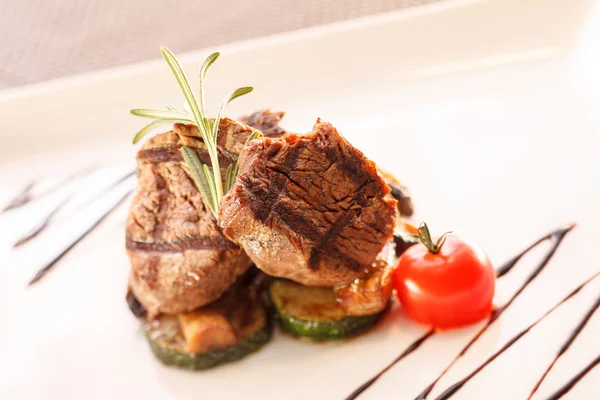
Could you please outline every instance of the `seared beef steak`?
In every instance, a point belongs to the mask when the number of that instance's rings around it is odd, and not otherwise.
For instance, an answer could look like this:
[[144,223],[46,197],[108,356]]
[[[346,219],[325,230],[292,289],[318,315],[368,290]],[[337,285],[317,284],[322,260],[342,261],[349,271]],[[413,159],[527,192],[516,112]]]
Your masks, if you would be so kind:
[[395,246],[393,241],[389,241],[377,256],[376,260],[368,270],[360,277],[355,280],[350,284],[334,287],[335,297],[346,313],[353,316],[373,315],[383,311],[387,306],[392,290],[392,274],[398,259],[395,254]]
[[285,113],[281,111],[275,112],[268,109],[264,109],[255,112],[249,115],[239,117],[238,121],[254,128],[262,132],[264,136],[274,138],[279,137],[286,133],[279,125],[280,120],[282,119]]
[[306,285],[329,286],[348,284],[368,270],[383,247],[394,233],[395,201],[387,194],[391,191],[378,173],[375,164],[345,140],[331,124],[317,121],[312,132],[306,135],[287,134],[278,139],[255,140],[247,144],[240,159],[241,169],[235,185],[222,200],[219,215],[219,223],[226,236],[242,245],[256,265],[269,275],[287,278]]
[[[195,126],[176,124],[172,131],[155,136],[144,144],[137,157],[138,191],[132,202],[126,226],[126,244],[131,263],[130,287],[135,296],[148,312],[150,318],[159,313],[176,314],[193,310],[218,298],[252,263],[243,250],[225,238],[218,227],[212,214],[207,210],[183,160],[179,149],[183,143],[198,150],[199,158],[210,165],[204,145]],[[221,121],[219,132],[219,154],[223,175],[228,165],[235,161],[246,139],[252,132],[251,128],[224,117]]]

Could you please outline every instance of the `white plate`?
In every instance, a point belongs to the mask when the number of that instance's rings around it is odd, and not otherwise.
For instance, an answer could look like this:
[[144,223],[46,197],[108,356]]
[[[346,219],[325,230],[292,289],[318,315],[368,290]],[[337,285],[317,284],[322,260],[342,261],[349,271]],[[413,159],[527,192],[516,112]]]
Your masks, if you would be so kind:
[[[220,48],[223,54],[208,76],[208,95],[213,107],[229,89],[251,83],[257,91],[229,107],[232,116],[266,106],[288,111],[284,125],[292,131],[307,131],[318,116],[335,124],[349,140],[383,166],[400,176],[412,189],[418,213],[437,232],[452,229],[482,244],[497,266],[548,231],[570,220],[578,223],[545,270],[437,385],[430,399],[466,374],[600,267],[595,254],[599,237],[600,111],[600,6],[594,1],[530,0],[440,2],[439,4]],[[148,399],[183,398],[342,399],[387,364],[426,329],[410,322],[395,308],[375,331],[343,344],[312,346],[279,334],[265,349],[241,361],[204,373],[190,373],[163,367],[153,357],[123,299],[128,271],[123,236],[124,204],[82,241],[37,285],[27,288],[26,284],[49,255],[54,254],[128,190],[127,182],[71,218],[59,214],[46,232],[17,251],[9,249],[29,221],[47,213],[34,203],[18,212],[0,215],[0,399],[72,398],[77,399],[135,398]],[[128,142],[142,121],[127,115],[133,107],[159,107],[183,102],[175,83],[163,61],[154,62],[0,93],[0,201],[6,201],[33,177],[55,179],[92,164],[105,166],[92,178],[80,180],[78,189],[92,199],[96,190],[132,167],[135,150]],[[463,388],[453,399],[524,399],[570,331],[600,291],[600,281],[592,284],[546,319]],[[474,327],[437,335],[381,378],[360,399],[412,399],[437,376],[478,328]],[[600,315],[595,315],[570,350],[559,360],[534,398],[543,399],[600,353]],[[543,253],[540,248],[499,282],[497,300],[500,305],[512,294]],[[585,377],[565,398],[600,398],[600,367]],[[213,48],[181,57],[190,75]],[[51,200],[60,203],[64,192]]]

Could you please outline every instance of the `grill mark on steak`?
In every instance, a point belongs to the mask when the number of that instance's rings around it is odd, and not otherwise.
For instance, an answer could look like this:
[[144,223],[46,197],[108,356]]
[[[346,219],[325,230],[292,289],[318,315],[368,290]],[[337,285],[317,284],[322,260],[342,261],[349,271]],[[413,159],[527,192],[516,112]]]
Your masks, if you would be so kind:
[[[290,175],[291,171],[295,170],[300,158],[301,147],[297,146],[288,151],[280,168],[268,168],[276,174],[268,190],[263,190],[259,185],[255,185],[251,182],[242,182],[245,190],[250,194],[252,199],[250,203],[253,214],[262,222],[268,224],[269,216],[273,214],[296,234],[317,242],[316,246],[312,248],[308,261],[309,267],[314,270],[319,269],[320,259],[323,253],[335,253],[351,270],[358,271],[361,267],[361,263],[342,252],[332,246],[332,241],[347,227],[353,223],[360,213],[360,209],[351,209],[346,211],[332,224],[324,235],[320,235],[318,227],[315,223],[293,208],[281,202],[281,197],[290,181],[303,190],[303,186],[294,181]],[[369,173],[357,168],[355,164],[344,159],[340,169],[355,182],[360,183],[360,187],[352,196],[352,204],[357,204],[364,208],[368,202],[365,192],[369,187]],[[338,159],[336,149],[328,148],[326,152],[327,158],[331,163],[330,168]]]
[[146,149],[142,149],[138,151],[137,157],[140,161],[144,161],[156,163],[160,163],[168,161],[182,161],[183,158],[180,152],[180,146],[170,146],[168,147],[163,147]]
[[316,224],[307,218],[300,212],[298,212],[293,208],[279,201],[273,208],[273,213],[278,216],[279,220],[292,230],[295,233],[312,240],[315,240],[319,238],[318,228]]
[[333,252],[338,254],[345,262],[348,267],[355,271],[359,270],[361,266],[359,262],[342,253],[337,249],[332,246],[332,241],[346,228],[354,222],[356,218],[360,215],[362,208],[368,204],[368,200],[364,192],[368,189],[368,181],[363,183],[361,187],[355,193],[352,199],[352,204],[359,204],[361,208],[350,209],[343,213],[329,228],[325,234],[321,236],[315,247],[313,247],[308,261],[308,266],[315,271],[319,268],[320,260],[322,253]]
[[[240,180],[243,185],[245,190],[249,193],[252,198],[250,205],[252,211],[256,218],[263,223],[268,224],[269,216],[275,212],[283,212],[279,216],[283,222],[288,223],[290,214],[285,206],[280,210],[276,210],[276,206],[280,203],[281,196],[290,180],[283,174],[278,174],[273,180],[270,186],[266,190],[262,190],[258,185],[254,185],[252,181]],[[293,147],[286,155],[282,164],[282,169],[290,171],[294,170],[298,161],[298,157],[301,147]],[[270,146],[269,151],[271,156],[275,154],[281,148],[276,146]]]
[[[370,175],[366,170],[362,168],[358,168],[355,160],[351,157],[345,156],[339,157],[336,151],[341,150],[338,148],[327,148],[326,153],[328,160],[332,162],[332,165],[337,164],[340,169],[344,172],[345,176],[349,178],[354,182],[362,185],[364,181],[369,179]],[[356,157],[358,155],[351,151],[352,156]],[[360,156],[364,159],[364,156]]]
[[311,249],[311,253],[308,261],[308,265],[311,269],[315,270],[319,269],[321,254],[324,252],[334,252],[343,257],[346,265],[353,270],[356,271],[360,269],[360,264],[355,260],[353,260],[338,251],[339,250],[332,247],[332,240],[336,238],[344,229],[352,223],[359,214],[358,210],[350,210],[346,212],[331,225],[327,231],[321,238],[317,245]]
[[[393,234],[395,211],[395,201],[388,195],[389,189],[378,172],[375,165],[343,138],[331,124],[318,121],[308,135],[289,134],[278,139],[265,138],[262,142],[255,141],[247,144],[240,160],[241,170],[233,189],[226,194],[219,210],[219,223],[228,237],[241,243],[257,266],[268,274],[288,278],[309,286],[332,286],[351,283],[365,268],[369,268],[384,244]],[[279,250],[275,253],[268,250],[270,245]]]
[[126,249],[134,251],[157,252],[167,253],[170,252],[182,252],[186,250],[222,250],[239,248],[238,246],[232,242],[221,236],[210,236],[187,238],[177,242],[150,243],[137,241],[127,235],[126,240]]
[[[138,191],[132,202],[126,226],[126,247],[131,263],[130,288],[139,302],[147,311],[148,318],[162,313],[171,315],[188,312],[218,299],[237,277],[251,266],[251,262],[240,247],[223,236],[212,215],[207,208],[180,153],[181,146],[186,145],[193,149],[204,164],[210,165],[210,158],[194,126],[175,124],[172,130],[155,136],[147,141],[137,155],[138,179]],[[246,138],[252,133],[252,129],[228,118],[223,118],[219,127],[218,151],[222,177],[228,167],[236,160]]]
[[[314,222],[308,219],[301,213],[281,202],[277,202],[272,211],[279,219],[282,222],[295,233],[314,241],[322,239],[319,233],[318,227]],[[330,246],[330,241],[337,236],[337,233],[330,233],[332,226],[325,236],[329,234],[325,248],[320,249],[323,252],[330,252],[336,254],[336,257],[341,260],[347,265],[354,270],[360,269],[360,263],[346,254]],[[318,269],[318,263],[311,263],[313,255],[311,250],[309,264],[313,270]],[[347,226],[340,227],[340,231]],[[321,257],[318,254],[317,259]],[[343,215],[337,222],[342,219]],[[357,214],[355,214],[353,220]]]
[[[146,149],[142,149],[139,151],[137,156],[139,160],[150,163],[162,163],[170,161],[175,161],[182,162],[183,158],[180,151],[181,146],[169,146],[167,147],[163,147]],[[219,153],[218,157],[221,169],[226,169],[229,165],[234,164],[232,160],[221,153]],[[210,157],[207,152],[195,150],[200,160],[203,164],[210,165],[211,161]]]
[[[318,239],[316,246],[312,248],[308,261],[308,265],[311,269],[315,270],[319,269],[320,260],[322,253],[333,252],[344,259],[346,265],[353,270],[357,271],[361,268],[361,264],[357,261],[347,256],[332,246],[332,241],[346,228],[354,222],[359,215],[361,211],[360,209],[349,209],[342,214],[329,228],[325,234],[320,236],[316,235]],[[327,159],[334,165],[338,161],[341,171],[354,182],[360,185],[360,188],[356,191],[352,197],[351,204],[357,204],[364,208],[368,202],[365,192],[368,186],[370,176],[363,168],[358,168],[352,158],[348,157],[338,157],[337,152],[341,149],[331,147],[326,150]]]

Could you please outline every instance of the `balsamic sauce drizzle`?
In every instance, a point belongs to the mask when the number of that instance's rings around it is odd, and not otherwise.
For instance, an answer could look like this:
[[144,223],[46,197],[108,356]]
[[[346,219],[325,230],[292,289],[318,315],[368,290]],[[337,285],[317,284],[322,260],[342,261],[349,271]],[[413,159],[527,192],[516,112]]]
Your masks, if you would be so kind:
[[536,392],[550,371],[561,356],[569,349],[571,345],[579,335],[585,327],[595,312],[600,306],[600,298],[599,296],[594,304],[587,312],[558,351],[550,365],[549,365],[532,390],[528,398],[530,400]]
[[575,224],[571,224],[563,228],[560,228],[546,235],[527,248],[512,259],[507,262],[498,269],[498,276],[502,276],[511,271],[522,257],[540,244],[547,240],[551,240],[551,246],[535,269],[529,274],[525,280],[517,290],[504,305],[495,309],[490,318],[486,323],[442,372],[415,400],[425,400],[438,382],[450,369],[471,347],[504,312],[514,301],[532,282],[546,266],[560,245],[565,236],[575,227]]
[[[467,344],[463,348],[460,352],[433,382],[418,396],[416,400],[425,400],[438,382],[450,369],[470,348],[483,334],[500,316],[538,275],[546,266],[560,245],[565,236],[575,227],[575,223],[551,232],[539,239],[519,254],[497,269],[497,276],[502,277],[513,269],[520,259],[540,244],[547,240],[551,240],[551,247],[546,253],[536,268],[530,273],[522,284],[506,303],[502,306],[494,310],[491,316],[487,322]],[[346,400],[356,399],[359,395],[369,388],[381,375],[387,371],[403,358],[402,355],[398,358],[373,378],[362,385],[351,394]],[[426,340],[430,338],[436,332],[432,330],[414,342],[402,353],[416,351],[415,344],[417,348]]]
[[566,383],[554,393],[545,400],[557,400],[564,396],[568,392],[583,378],[597,366],[600,362],[600,354],[596,358],[581,371],[570,380]]
[[[425,400],[437,383],[480,337],[489,327],[513,302],[538,275],[543,270],[554,254],[564,238],[576,225],[572,224],[564,228],[558,229],[542,237],[519,254],[497,269],[498,279],[511,271],[523,256],[546,240],[551,240],[551,247],[538,265],[506,303],[501,307],[497,308],[487,322],[467,344],[455,358],[429,386],[415,400]],[[446,389],[436,400],[447,400],[495,359],[543,320],[557,308],[574,296],[589,283],[600,275],[600,271],[588,279],[545,313],[537,320],[513,337],[501,348],[463,379]],[[120,199],[62,252],[37,272],[29,283],[30,286],[37,282],[71,250],[105,220],[133,191],[129,191]],[[600,296],[584,316],[561,347],[553,360],[535,385],[528,398],[531,399],[557,361],[569,348],[585,327],[595,312],[600,306]],[[394,360],[376,375],[354,391],[346,400],[354,400],[372,385],[385,373],[399,362],[415,351],[427,340],[437,332],[432,329],[413,342]],[[0,213],[17,208],[53,192],[77,177],[90,171],[86,170],[75,173],[35,198],[30,193],[36,183],[30,182]],[[600,363],[600,354],[588,365],[546,400],[558,400],[570,390],[588,373]],[[47,215],[41,225],[15,243],[15,247],[21,245],[34,238],[46,228],[55,214],[68,202],[68,198]],[[128,173],[113,184],[108,188],[112,188],[133,175],[135,171]]]
[[[512,338],[501,348],[481,364],[463,379],[452,385],[443,392],[436,400],[447,400],[452,396],[469,381],[488,365],[509,348],[560,306],[578,293],[582,289],[593,280],[600,275],[600,272],[595,274],[576,288],[559,302],[547,311],[539,318]],[[578,325],[579,329],[575,329],[566,342],[570,344],[581,331],[591,316],[600,305],[600,296],[586,314],[584,318]],[[549,369],[555,364],[553,362]]]
[[90,173],[94,169],[90,167],[87,167],[68,176],[54,185],[47,189],[42,193],[36,196],[31,193],[33,188],[35,187],[35,181],[31,181],[20,193],[16,195],[0,213],[0,214],[23,206],[33,201],[36,201],[58,190],[78,177],[82,177]]
[[27,243],[45,230],[48,226],[56,213],[69,201],[71,197],[69,196],[62,202],[57,206],[47,215],[39,226],[35,227],[15,242],[12,248],[16,248]]
[[385,373],[401,360],[419,348],[422,343],[424,342],[436,332],[432,329],[415,341],[409,346],[394,360],[376,375],[358,388],[351,394],[345,400],[353,400],[355,399],[373,384]]
[[107,218],[118,206],[122,204],[125,199],[134,191],[130,190],[123,196],[108,210],[93,223],[90,227],[71,243],[68,247],[52,260],[38,271],[28,284],[29,287],[34,284],[43,278],[52,267],[54,266],[71,250],[82,240],[89,234]]
[[[33,229],[18,240],[12,247],[15,248],[25,244],[37,236],[41,233],[47,228],[57,212],[59,211],[71,200],[72,196],[67,196],[60,204],[48,213],[39,226],[33,227]],[[113,189],[120,184],[135,174],[137,172],[134,170],[128,172],[117,180],[109,185],[105,190],[106,191]]]
[[31,201],[32,197],[31,191],[35,185],[35,181],[31,181],[16,195],[12,198],[9,202],[0,212],[0,214],[19,207]]

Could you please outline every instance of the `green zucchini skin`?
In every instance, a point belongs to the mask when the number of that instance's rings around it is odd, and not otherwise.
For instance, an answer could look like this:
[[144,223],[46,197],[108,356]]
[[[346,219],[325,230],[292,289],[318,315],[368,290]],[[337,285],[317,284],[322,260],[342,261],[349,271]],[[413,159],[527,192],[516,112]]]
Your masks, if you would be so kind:
[[282,329],[287,332],[297,337],[306,338],[319,341],[339,340],[355,336],[367,330],[373,326],[381,316],[382,313],[368,316],[349,316],[339,321],[325,322],[319,322],[297,319],[291,316],[277,314],[277,319]]
[[195,354],[184,352],[169,346],[164,342],[154,336],[155,333],[150,326],[146,331],[146,337],[153,353],[163,364],[180,368],[197,371],[212,368],[222,364],[238,360],[263,347],[272,338],[273,325],[269,317],[267,323],[252,334],[235,345],[204,354]]
[[[341,340],[357,335],[369,329],[377,322],[384,312],[365,316],[348,316],[337,303],[333,295],[333,290],[328,288],[318,288],[306,287],[290,281],[277,280],[273,282],[269,288],[269,298],[275,312],[276,319],[283,330],[297,337],[320,341]],[[301,301],[305,306],[301,313],[296,306]],[[326,290],[331,290],[331,296],[320,296]],[[297,304],[290,305],[293,301]],[[319,295],[317,300],[315,294]]]

